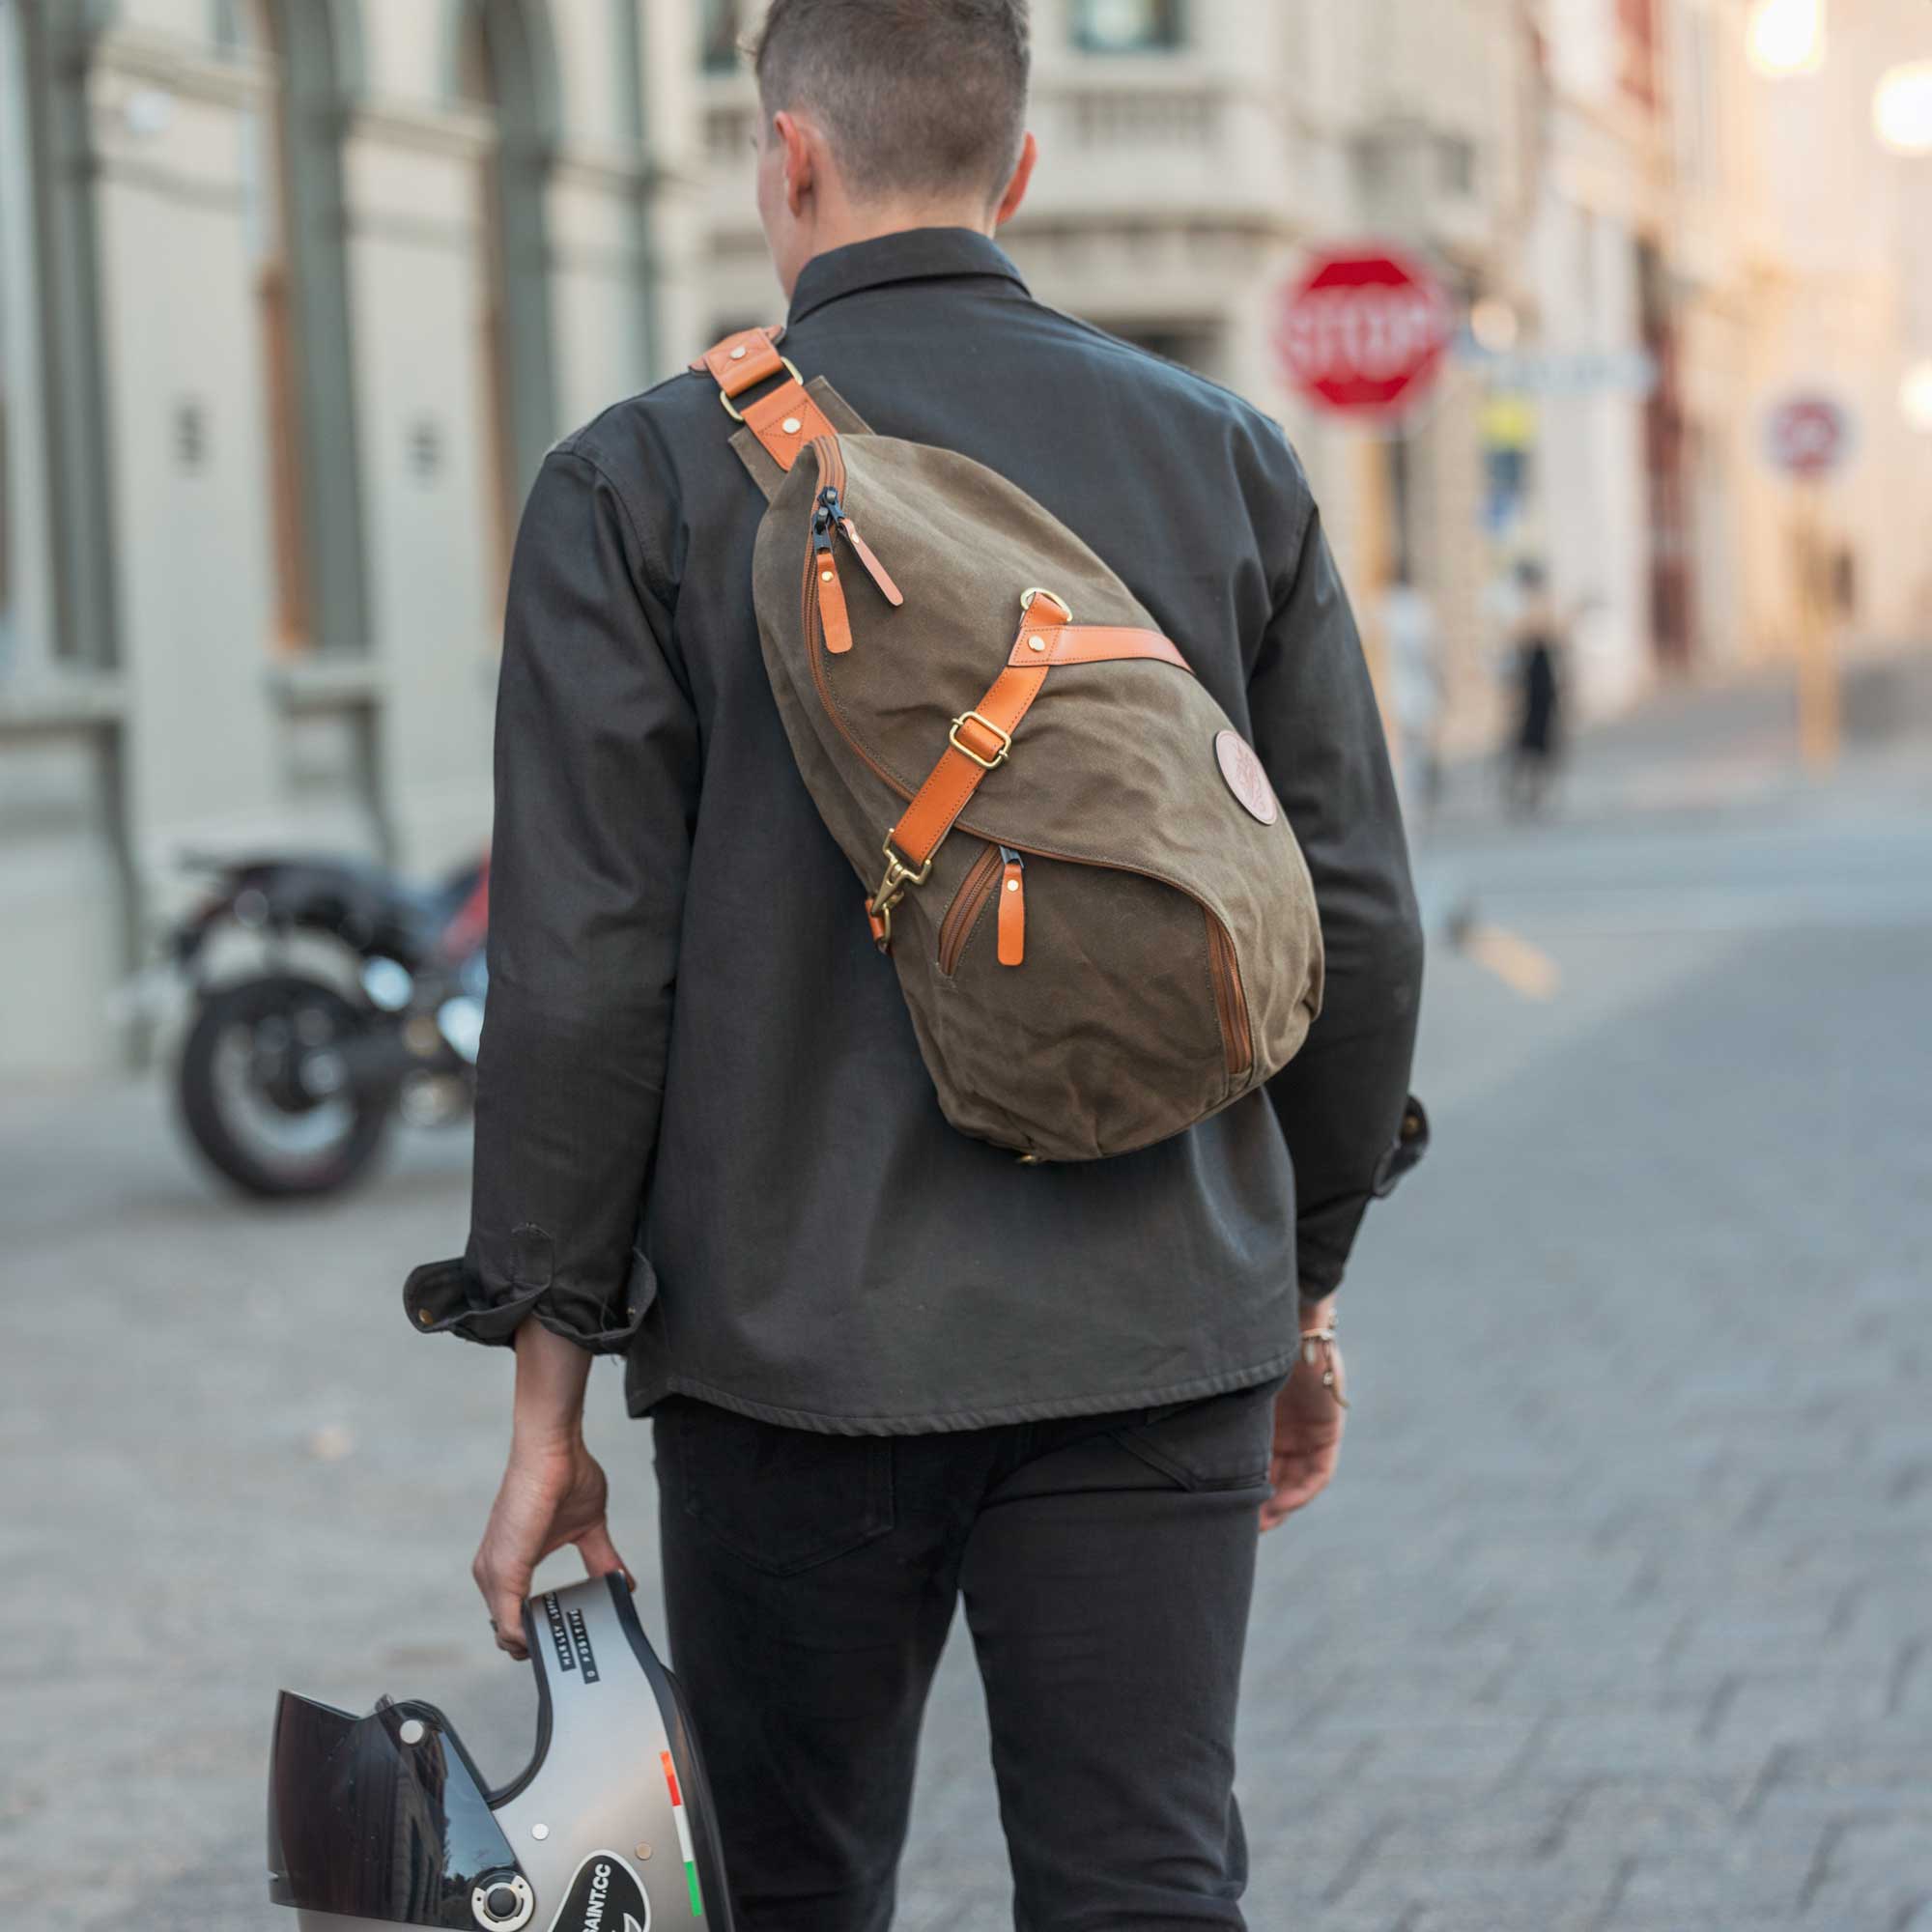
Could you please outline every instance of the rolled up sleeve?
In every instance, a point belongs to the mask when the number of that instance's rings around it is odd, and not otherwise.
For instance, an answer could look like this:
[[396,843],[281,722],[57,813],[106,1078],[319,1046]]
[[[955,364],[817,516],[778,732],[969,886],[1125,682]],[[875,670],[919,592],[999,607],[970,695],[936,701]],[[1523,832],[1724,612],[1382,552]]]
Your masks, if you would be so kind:
[[506,1344],[526,1318],[596,1353],[623,1350],[656,1294],[651,1265],[635,1247],[638,1213],[658,1133],[699,766],[697,722],[671,650],[668,582],[620,494],[591,459],[564,446],[548,457],[524,513],[512,570],[497,708],[488,993],[478,1062],[471,1228],[464,1256],[416,1267],[405,1287],[405,1307],[420,1332],[452,1332],[484,1344]]
[[1310,507],[1276,585],[1273,611],[1251,675],[1249,696],[1259,753],[1296,833],[1315,886],[1326,956],[1322,1009],[1298,1056],[1269,1083],[1268,1094],[1291,1151],[1296,1182],[1299,1288],[1304,1299],[1321,1298],[1337,1288],[1367,1205],[1419,1157],[1427,1138],[1427,1120],[1408,1093],[1420,996],[1423,942],[1397,795],[1377,702],[1350,608],[1317,511]]

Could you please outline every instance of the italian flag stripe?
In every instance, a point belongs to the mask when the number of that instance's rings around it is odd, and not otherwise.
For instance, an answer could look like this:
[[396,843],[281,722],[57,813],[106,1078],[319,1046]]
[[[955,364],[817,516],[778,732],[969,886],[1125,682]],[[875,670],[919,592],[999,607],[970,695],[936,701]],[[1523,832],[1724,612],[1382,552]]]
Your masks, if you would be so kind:
[[672,1759],[668,1750],[660,1753],[670,1801],[677,1836],[686,1871],[692,1911],[695,1917],[702,1917],[702,1902],[690,1829]]

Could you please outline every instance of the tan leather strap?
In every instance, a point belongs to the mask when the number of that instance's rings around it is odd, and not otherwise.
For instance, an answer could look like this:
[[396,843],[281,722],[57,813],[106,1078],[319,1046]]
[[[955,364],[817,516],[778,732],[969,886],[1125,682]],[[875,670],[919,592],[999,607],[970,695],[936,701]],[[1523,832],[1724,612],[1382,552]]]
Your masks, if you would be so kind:
[[[798,371],[780,353],[777,346],[784,331],[781,325],[738,331],[721,340],[689,366],[695,371],[706,370],[719,384],[721,400],[733,420],[742,421],[781,469],[788,470],[807,442],[815,436],[833,433],[833,427],[808,391]],[[781,375],[785,380],[740,411],[734,399]]]
[[1067,625],[1021,633],[1009,659],[1010,664],[1066,665],[1138,659],[1161,661],[1192,673],[1191,668],[1178,647],[1163,635],[1144,628]]
[[1021,864],[1009,859],[1003,867],[998,888],[997,937],[997,956],[1002,966],[1016,967],[1024,963],[1025,946],[1024,868]]
[[1005,761],[1014,731],[1043,686],[1049,667],[1044,655],[1030,652],[1031,637],[1063,626],[1067,612],[1037,596],[1023,618],[1013,661],[1004,669],[976,708],[954,721],[947,750],[890,835],[890,846],[914,869],[923,867],[990,771]]
[[688,365],[693,372],[708,371],[725,396],[731,399],[781,372],[785,364],[776,346],[785,332],[782,324],[737,331],[724,338]]

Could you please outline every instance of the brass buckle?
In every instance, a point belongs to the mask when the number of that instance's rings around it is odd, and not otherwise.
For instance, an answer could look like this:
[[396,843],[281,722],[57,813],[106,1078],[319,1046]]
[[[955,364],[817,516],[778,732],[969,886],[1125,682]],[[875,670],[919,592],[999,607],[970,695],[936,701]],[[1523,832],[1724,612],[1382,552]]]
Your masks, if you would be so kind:
[[1023,590],[1020,596],[1020,605],[1023,611],[1029,611],[1036,598],[1043,596],[1059,608],[1066,621],[1070,623],[1072,619],[1071,608],[1065,599],[1054,591],[1038,586],[1032,586]]
[[[983,769],[990,772],[1008,760],[1013,736],[975,708],[953,719],[948,738],[952,747]],[[990,760],[982,756],[962,742],[958,734],[962,726],[969,721],[976,722],[1001,741],[1001,748],[996,756]]]
[[903,897],[906,890],[923,886],[930,876],[933,861],[931,856],[916,869],[908,865],[894,848],[890,830],[882,848],[888,863],[885,873],[867,910],[881,923],[880,946],[882,951],[891,944],[893,910]]
[[[724,410],[734,422],[743,423],[743,414],[734,405],[731,397],[720,388],[719,399]],[[793,381],[803,387],[804,380],[790,358],[781,355],[781,362]]]

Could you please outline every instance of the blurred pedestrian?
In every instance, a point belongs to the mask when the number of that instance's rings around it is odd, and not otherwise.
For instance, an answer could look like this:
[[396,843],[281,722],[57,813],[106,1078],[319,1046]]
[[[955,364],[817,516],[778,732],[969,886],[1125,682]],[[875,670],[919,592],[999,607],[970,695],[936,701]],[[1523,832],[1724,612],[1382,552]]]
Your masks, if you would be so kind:
[[[1246,1851],[1231,1787],[1236,1702],[1258,1536],[1321,1492],[1336,1466],[1343,1423],[1333,1296],[1366,1206],[1421,1149],[1422,1118],[1406,1101],[1422,949],[1394,787],[1358,637],[1300,466],[1276,426],[1221,389],[1037,302],[991,235],[1021,204],[1033,168],[1025,0],[775,0],[756,49],[758,210],[790,310],[781,353],[882,433],[965,453],[1012,479],[1102,550],[1260,754],[1218,753],[1238,810],[1291,821],[1318,888],[1329,969],[1320,1019],[1286,1070],[1179,1136],[1094,1163],[1028,1165],[946,1124],[892,967],[873,947],[849,864],[802,785],[762,657],[752,588],[763,500],[729,440],[800,430],[759,403],[784,371],[766,341],[727,423],[715,376],[686,373],[612,408],[550,452],[525,513],[510,587],[498,710],[489,1006],[481,1049],[472,1226],[466,1256],[416,1269],[407,1294],[415,1324],[517,1350],[512,1452],[473,1571],[505,1649],[521,1654],[519,1609],[540,1558],[571,1543],[595,1574],[620,1567],[581,1413],[592,1352],[624,1353],[631,1412],[654,1417],[670,1648],[701,1739],[741,1926],[752,1932],[882,1932],[890,1920],[925,1692],[959,1603],[978,1647],[1020,1922],[1126,1932],[1240,1926]],[[1024,968],[1013,974],[1011,1052],[1065,1055],[1068,1016],[1027,1009]],[[1092,621],[1067,646],[1122,644]]]
[[1442,785],[1440,732],[1445,701],[1445,682],[1440,657],[1440,638],[1433,602],[1414,582],[1407,564],[1400,564],[1380,602],[1379,618],[1391,682],[1392,705],[1399,732],[1398,764],[1406,799],[1418,799],[1432,814],[1439,804]]
[[1504,774],[1505,802],[1512,811],[1524,817],[1539,814],[1548,801],[1563,751],[1562,700],[1570,639],[1570,621],[1560,614],[1549,594],[1545,567],[1537,558],[1523,558],[1516,567],[1517,601],[1508,643],[1517,696],[1517,722]]

